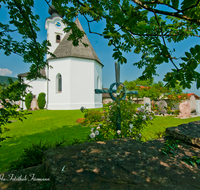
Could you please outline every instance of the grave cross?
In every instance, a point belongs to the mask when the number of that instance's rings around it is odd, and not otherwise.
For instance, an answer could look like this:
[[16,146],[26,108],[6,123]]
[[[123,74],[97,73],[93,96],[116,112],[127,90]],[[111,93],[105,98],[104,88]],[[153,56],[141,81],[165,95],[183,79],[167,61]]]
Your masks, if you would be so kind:
[[[116,79],[116,82],[111,84],[110,87],[110,89],[108,90],[99,89],[95,89],[95,93],[98,94],[109,93],[111,97],[112,100],[116,101],[119,106],[118,113],[119,113],[116,117],[117,123],[116,130],[121,130],[121,122],[120,105],[120,100],[124,100],[126,96],[126,94],[138,94],[138,92],[136,91],[127,91],[126,93],[126,89],[123,83],[120,82],[120,64],[117,62],[115,62]],[[119,88],[120,84],[123,88],[123,90],[119,90]],[[114,90],[113,88],[116,84],[117,90]],[[116,93],[117,95],[115,98],[113,95],[113,93]],[[117,93],[118,90],[121,93]]]

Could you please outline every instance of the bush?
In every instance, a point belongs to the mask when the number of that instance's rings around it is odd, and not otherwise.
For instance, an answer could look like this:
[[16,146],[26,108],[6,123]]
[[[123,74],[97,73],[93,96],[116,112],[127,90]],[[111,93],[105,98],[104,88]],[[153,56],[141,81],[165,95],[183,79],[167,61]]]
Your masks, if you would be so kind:
[[103,113],[101,111],[97,110],[90,110],[86,112],[84,116],[85,118],[84,123],[86,124],[90,124],[102,121],[103,120],[102,116],[103,118]]
[[32,93],[28,93],[25,98],[25,105],[28,111],[30,108],[33,97],[33,94]]
[[45,93],[41,92],[39,95],[37,100],[39,109],[44,109],[44,107],[46,103],[45,96],[47,95]]

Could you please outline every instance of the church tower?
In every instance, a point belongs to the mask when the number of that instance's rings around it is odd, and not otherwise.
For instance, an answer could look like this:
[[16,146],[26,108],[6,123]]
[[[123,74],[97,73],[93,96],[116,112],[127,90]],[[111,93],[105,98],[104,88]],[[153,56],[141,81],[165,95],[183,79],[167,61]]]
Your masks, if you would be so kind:
[[[51,16],[46,19],[45,28],[47,31],[47,39],[51,44],[51,46],[49,46],[49,50],[52,54],[53,53],[63,38],[65,34],[63,30],[66,26],[62,23],[62,19],[58,14],[54,6],[52,4],[49,8],[48,12]],[[47,60],[50,56],[48,53],[47,58]]]

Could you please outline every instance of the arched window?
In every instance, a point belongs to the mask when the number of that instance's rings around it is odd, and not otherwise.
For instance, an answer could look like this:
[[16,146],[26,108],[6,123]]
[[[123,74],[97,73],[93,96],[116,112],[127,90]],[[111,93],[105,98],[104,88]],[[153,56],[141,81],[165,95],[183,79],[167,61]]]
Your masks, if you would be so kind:
[[101,88],[100,87],[100,83],[99,76],[97,76],[97,89]]
[[56,43],[60,43],[61,39],[60,35],[56,35]]
[[62,92],[62,77],[60,73],[58,75],[57,73],[56,80],[56,91],[58,92]]

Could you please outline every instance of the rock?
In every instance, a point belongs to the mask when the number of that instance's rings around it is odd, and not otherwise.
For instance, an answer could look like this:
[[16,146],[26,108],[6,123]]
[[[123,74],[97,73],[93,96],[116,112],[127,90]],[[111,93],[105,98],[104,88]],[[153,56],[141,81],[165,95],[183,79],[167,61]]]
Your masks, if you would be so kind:
[[180,103],[179,107],[180,113],[178,116],[180,118],[190,117],[191,111],[190,107],[190,103],[187,101]]
[[[112,140],[86,143],[64,147],[56,148],[45,151],[44,155],[45,159],[42,165],[17,171],[11,171],[3,173],[5,177],[12,173],[19,176],[21,173],[24,177],[25,174],[35,173],[35,178],[45,178],[50,179],[50,190],[63,190],[67,189],[72,190],[103,190],[101,189],[110,190],[156,190],[167,190],[171,189],[178,190],[186,190],[190,189],[195,190],[200,188],[200,178],[199,165],[193,167],[180,160],[186,156],[195,156],[200,157],[200,147],[197,141],[198,141],[200,133],[200,121],[187,124],[183,124],[177,127],[167,128],[166,132],[171,135],[183,140],[180,147],[174,150],[175,156],[173,157],[168,156],[161,153],[161,149],[166,141],[173,138],[169,136],[143,143],[137,141],[129,138],[117,139]],[[12,186],[17,190],[39,189],[41,185],[38,181],[32,181],[26,182],[22,181],[18,182],[6,183],[0,180],[0,189],[5,189],[12,190]],[[196,143],[190,143],[195,141],[188,140],[189,136],[196,140]]]
[[166,133],[171,136],[175,137],[175,138],[183,141],[190,144],[198,146],[200,149],[200,121],[194,121],[196,122],[191,122],[187,124],[182,124],[177,127],[174,127],[166,128]]
[[158,110],[159,110],[161,114],[167,114],[167,112],[165,108],[166,106],[167,108],[167,103],[163,100],[161,100],[157,102]]

